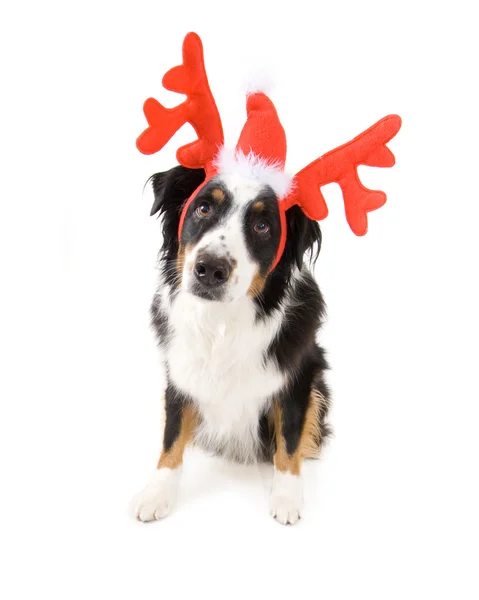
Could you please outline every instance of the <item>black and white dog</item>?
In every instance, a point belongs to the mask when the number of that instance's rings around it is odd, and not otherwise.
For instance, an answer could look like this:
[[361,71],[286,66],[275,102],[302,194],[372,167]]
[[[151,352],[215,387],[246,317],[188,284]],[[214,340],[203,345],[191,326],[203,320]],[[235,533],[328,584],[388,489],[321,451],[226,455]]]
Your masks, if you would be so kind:
[[135,498],[134,509],[138,520],[149,521],[165,517],[171,510],[176,494],[185,445],[190,443],[237,462],[270,461],[275,465],[269,512],[282,524],[296,523],[301,516],[302,504],[301,466],[303,459],[316,457],[328,432],[326,421],[330,396],[323,376],[327,366],[323,349],[317,345],[316,338],[325,310],[323,298],[303,259],[307,252],[316,261],[321,242],[320,225],[306,217],[299,207],[294,206],[287,211],[287,234],[285,250],[278,265],[271,271],[280,239],[280,221],[277,197],[271,187],[235,173],[219,174],[204,185],[187,209],[180,240],[178,234],[180,215],[189,197],[205,180],[205,171],[178,166],[151,178],[155,200],[150,214],[162,217],[163,243],[160,254],[160,283],[151,307],[152,322],[165,362],[167,377],[165,400],[166,418],[162,453],[152,480]]

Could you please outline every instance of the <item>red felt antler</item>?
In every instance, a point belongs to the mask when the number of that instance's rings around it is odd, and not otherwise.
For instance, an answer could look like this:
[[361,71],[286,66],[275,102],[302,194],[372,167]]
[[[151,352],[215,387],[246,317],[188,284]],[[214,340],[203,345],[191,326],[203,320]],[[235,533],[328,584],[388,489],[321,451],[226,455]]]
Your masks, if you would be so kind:
[[191,123],[199,139],[180,148],[177,152],[178,162],[185,167],[210,169],[212,161],[218,149],[223,143],[223,131],[220,117],[208,83],[204,64],[202,42],[196,33],[188,33],[183,42],[183,64],[172,68],[163,77],[163,86],[170,91],[186,94],[187,98],[184,102],[172,109],[166,108],[152,97],[144,102],[144,111],[149,127],[137,138],[137,147],[143,154],[152,154],[160,150],[185,123]]
[[356,170],[359,165],[382,167],[392,167],[395,162],[394,154],[384,145],[393,138],[401,127],[401,118],[396,115],[389,115],[349,142],[325,154],[300,171],[294,178],[295,186],[290,194],[284,201],[286,210],[296,203],[310,219],[320,220],[325,218],[329,212],[319,187],[335,181],[342,189],[347,220],[353,232],[358,235],[364,235],[367,231],[367,213],[380,207],[386,202],[386,193],[369,190],[361,184]]

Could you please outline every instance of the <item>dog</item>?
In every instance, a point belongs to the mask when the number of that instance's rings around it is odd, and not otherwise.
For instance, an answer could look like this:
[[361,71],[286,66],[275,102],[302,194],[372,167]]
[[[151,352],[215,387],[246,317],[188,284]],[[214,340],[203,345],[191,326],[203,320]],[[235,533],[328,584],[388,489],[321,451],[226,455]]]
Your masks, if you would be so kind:
[[[134,499],[134,512],[139,521],[145,522],[165,518],[173,508],[177,493],[184,450],[187,443],[240,463],[270,462],[274,471],[270,502],[270,514],[281,524],[295,524],[300,519],[303,507],[301,468],[304,460],[317,457],[330,431],[327,420],[331,397],[324,375],[328,367],[325,352],[315,339],[325,317],[325,302],[309,267],[317,261],[321,245],[321,231],[317,222],[308,218],[297,205],[286,211],[286,244],[278,264],[271,270],[280,243],[281,227],[277,196],[270,186],[236,173],[220,173],[205,183],[205,170],[178,166],[150,177],[155,200],[151,212],[162,220],[163,240],[159,255],[159,284],[151,305],[151,322],[164,360],[167,383],[164,400],[166,415],[161,456],[151,481]],[[181,213],[186,205],[180,240],[178,234]],[[198,187],[199,191],[188,206],[187,202]]]

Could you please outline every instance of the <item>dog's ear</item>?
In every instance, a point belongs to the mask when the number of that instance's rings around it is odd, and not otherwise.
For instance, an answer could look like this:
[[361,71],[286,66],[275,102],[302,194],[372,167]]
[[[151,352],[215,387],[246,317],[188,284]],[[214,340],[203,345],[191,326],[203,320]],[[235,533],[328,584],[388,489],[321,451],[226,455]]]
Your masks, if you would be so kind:
[[320,251],[322,239],[321,231],[318,223],[308,218],[298,206],[293,206],[286,212],[287,224],[287,246],[289,246],[289,253],[300,271],[302,269],[305,253],[309,251],[311,262],[316,262]]
[[160,211],[160,215],[170,211],[175,211],[181,213],[181,208],[186,201],[205,179],[205,171],[202,169],[191,169],[181,166],[176,166],[168,171],[155,174],[148,180],[151,181],[154,194],[154,202],[150,214],[151,217]]
[[150,215],[152,216],[156,214],[162,219],[163,231],[163,249],[168,248],[174,253],[177,249],[177,238],[180,219],[183,206],[194,191],[202,184],[205,179],[205,171],[202,169],[191,169],[180,166],[176,166],[168,171],[155,174],[150,179],[154,194],[154,201]]

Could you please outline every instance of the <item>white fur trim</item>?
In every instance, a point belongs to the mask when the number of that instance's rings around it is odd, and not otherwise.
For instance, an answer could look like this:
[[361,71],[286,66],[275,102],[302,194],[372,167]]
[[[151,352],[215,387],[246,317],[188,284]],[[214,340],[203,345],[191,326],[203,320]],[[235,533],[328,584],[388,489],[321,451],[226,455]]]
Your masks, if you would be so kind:
[[280,200],[284,198],[292,188],[292,178],[284,172],[282,164],[278,161],[273,161],[265,159],[256,155],[252,152],[246,155],[240,151],[223,148],[219,152],[215,160],[215,165],[220,174],[227,175],[237,174],[247,179],[251,179],[270,186],[274,191]]
[[269,72],[264,69],[255,69],[250,72],[243,86],[247,96],[257,93],[263,93],[269,96],[274,86],[272,78]]

